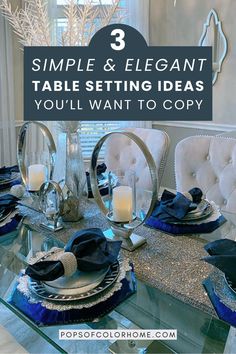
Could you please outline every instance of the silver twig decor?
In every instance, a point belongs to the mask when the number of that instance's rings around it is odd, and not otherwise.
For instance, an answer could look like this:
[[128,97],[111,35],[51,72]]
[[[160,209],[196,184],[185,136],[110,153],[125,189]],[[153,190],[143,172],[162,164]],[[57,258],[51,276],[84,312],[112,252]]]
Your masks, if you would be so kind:
[[24,8],[20,8],[13,9],[10,0],[1,0],[0,9],[13,27],[15,32],[19,36],[21,44],[28,46],[50,46],[54,45],[71,46],[83,46],[88,45],[95,32],[107,25],[111,23],[114,18],[116,23],[122,21],[126,14],[125,9],[119,6],[120,0],[112,0],[109,6],[100,0],[95,4],[93,0],[85,0],[83,5],[79,5],[77,0],[68,0],[64,8],[64,15],[66,26],[59,42],[56,36],[52,36],[53,30],[53,21],[49,18],[47,1],[43,0],[24,0]]

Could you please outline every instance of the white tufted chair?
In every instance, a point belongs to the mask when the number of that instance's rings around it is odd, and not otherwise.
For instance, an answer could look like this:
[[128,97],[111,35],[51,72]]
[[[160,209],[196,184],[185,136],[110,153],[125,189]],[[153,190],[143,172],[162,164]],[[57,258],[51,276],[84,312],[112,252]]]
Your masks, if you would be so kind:
[[[138,186],[145,189],[150,190],[151,183],[149,171],[144,157],[141,151],[137,145],[127,137],[118,134],[110,137],[107,141],[105,149],[105,162],[109,170],[121,169],[122,170],[130,169],[135,170]],[[157,167],[158,175],[160,184],[164,169],[169,148],[169,136],[164,132],[156,129],[134,128],[127,128],[123,130],[129,131],[135,134],[143,140],[149,149],[153,157]]]
[[193,136],[185,139],[178,143],[175,152],[175,163],[176,185],[178,191],[185,191],[193,187],[197,186],[201,189],[209,201],[213,200],[223,210],[225,210],[236,214],[236,139],[216,136]]

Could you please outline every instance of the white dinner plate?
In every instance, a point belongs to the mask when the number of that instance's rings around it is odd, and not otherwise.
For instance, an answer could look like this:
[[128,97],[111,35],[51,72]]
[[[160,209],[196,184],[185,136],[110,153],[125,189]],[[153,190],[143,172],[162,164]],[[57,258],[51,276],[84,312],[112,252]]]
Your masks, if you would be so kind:
[[109,267],[100,271],[92,272],[87,272],[77,271],[73,276],[69,277],[61,277],[53,281],[43,282],[46,290],[54,294],[69,295],[75,295],[82,294],[91,290],[97,287],[101,283],[108,271]]

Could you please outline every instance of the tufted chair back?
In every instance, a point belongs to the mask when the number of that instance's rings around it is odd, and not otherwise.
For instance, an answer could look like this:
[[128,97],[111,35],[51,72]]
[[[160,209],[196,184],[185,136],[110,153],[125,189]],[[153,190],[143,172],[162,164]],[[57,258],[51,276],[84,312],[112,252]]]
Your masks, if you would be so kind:
[[202,189],[204,195],[208,200],[213,201],[223,210],[235,213],[236,211],[236,139],[216,136],[193,136],[185,139],[178,143],[175,152],[175,163],[176,185],[178,191],[186,191],[193,187],[197,186]]
[[[105,149],[105,162],[109,170],[121,169],[122,170],[133,169],[136,173],[137,183],[140,188],[150,190],[151,186],[151,181],[148,167],[144,157],[140,149],[133,141],[126,137],[119,134],[110,137],[107,141]],[[126,128],[125,130],[133,133],[143,140],[149,149],[153,157],[157,167],[159,180],[159,185],[162,177],[169,147],[169,136],[164,132],[156,129],[134,128]]]

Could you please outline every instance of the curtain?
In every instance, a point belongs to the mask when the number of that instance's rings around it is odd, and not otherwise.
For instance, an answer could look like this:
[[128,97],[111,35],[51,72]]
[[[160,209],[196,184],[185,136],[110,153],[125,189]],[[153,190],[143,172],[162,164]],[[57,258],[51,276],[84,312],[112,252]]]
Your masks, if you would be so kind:
[[135,28],[143,35],[149,45],[149,0],[126,0],[127,7],[127,11],[128,15],[127,16],[126,23]]
[[[143,35],[146,40],[147,44],[149,44],[149,0],[126,0],[127,6],[127,11],[128,15],[127,16],[126,23],[135,28]],[[131,127],[148,128],[152,128],[152,121],[122,121],[124,122],[120,122],[121,127]]]
[[13,51],[12,32],[9,25],[2,15],[0,10],[0,144],[0,165],[12,165],[16,163],[16,141],[15,118],[14,92],[13,65]]

